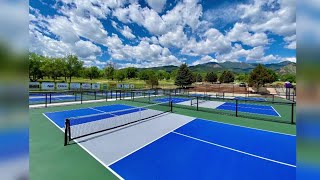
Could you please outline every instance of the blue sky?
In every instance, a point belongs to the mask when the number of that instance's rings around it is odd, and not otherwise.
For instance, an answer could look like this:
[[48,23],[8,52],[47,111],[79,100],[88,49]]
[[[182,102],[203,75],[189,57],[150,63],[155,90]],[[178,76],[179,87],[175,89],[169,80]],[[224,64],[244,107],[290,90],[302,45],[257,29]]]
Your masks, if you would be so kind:
[[119,67],[133,66],[138,67],[148,67],[168,65],[178,65],[182,63],[194,65],[212,62],[239,61],[251,63],[271,63],[283,61],[296,61],[296,32],[295,1],[291,0],[282,1],[274,0],[232,0],[228,1],[214,0],[82,0],[30,0],[29,9],[29,25],[30,51],[46,56],[57,57],[73,54],[77,55],[88,66],[96,65],[103,68],[109,62],[115,63]]

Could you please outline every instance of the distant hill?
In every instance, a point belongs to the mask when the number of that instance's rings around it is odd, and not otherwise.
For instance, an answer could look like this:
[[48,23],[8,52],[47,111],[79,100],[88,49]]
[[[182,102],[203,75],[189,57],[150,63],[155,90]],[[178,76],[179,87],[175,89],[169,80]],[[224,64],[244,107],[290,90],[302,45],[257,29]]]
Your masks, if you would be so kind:
[[[202,73],[206,73],[212,71],[220,72],[224,70],[229,70],[236,73],[248,73],[258,65],[257,63],[234,62],[233,62],[227,62],[219,63],[215,62],[211,62],[203,64],[196,65],[194,66],[190,66],[190,69],[194,72]],[[281,74],[295,74],[296,72],[296,63],[288,61],[282,61],[284,62],[269,64],[265,64],[264,66],[273,70]],[[172,72],[178,68],[177,66],[161,66],[163,67],[142,68],[140,69],[148,69],[157,70],[164,70],[168,72]]]

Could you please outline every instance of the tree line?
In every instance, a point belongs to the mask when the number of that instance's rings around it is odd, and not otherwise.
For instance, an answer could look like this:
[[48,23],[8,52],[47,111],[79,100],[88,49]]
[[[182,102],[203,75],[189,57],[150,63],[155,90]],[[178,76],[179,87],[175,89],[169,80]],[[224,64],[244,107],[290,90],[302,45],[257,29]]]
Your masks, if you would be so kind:
[[212,83],[231,83],[237,80],[237,81],[246,83],[250,86],[259,88],[267,83],[271,83],[280,79],[286,81],[295,82],[295,75],[284,75],[280,76],[274,71],[265,67],[260,64],[248,74],[241,74],[235,75],[233,72],[226,70],[221,73],[218,73],[213,71],[205,74],[193,73],[186,64],[182,64],[179,68],[171,72],[167,72],[163,70],[156,71],[149,69],[138,69],[134,67],[129,67],[121,69],[117,69],[113,64],[108,64],[102,70],[95,66],[88,67],[84,67],[83,61],[79,60],[77,56],[71,55],[64,57],[55,58],[43,56],[33,53],[29,53],[29,77],[30,81],[37,81],[44,78],[44,77],[51,78],[55,81],[62,77],[66,83],[68,79],[70,83],[73,77],[81,77],[91,79],[105,78],[109,80],[117,80],[119,83],[126,79],[137,79],[142,80],[153,87],[159,84],[159,80],[174,80],[174,84],[181,87],[185,87],[189,86],[193,83],[206,81]]
[[163,70],[155,71],[148,69],[143,70],[139,70],[134,67],[129,67],[121,69],[117,69],[113,64],[109,64],[105,66],[102,70],[95,66],[88,67],[84,67],[83,61],[79,60],[77,56],[72,55],[68,55],[64,57],[53,58],[39,55],[35,53],[29,53],[29,77],[30,81],[37,81],[41,79],[43,80],[45,77],[54,81],[62,77],[65,82],[71,82],[73,77],[81,77],[91,79],[105,78],[111,80],[116,80],[120,82],[126,79],[138,79],[146,81],[148,83],[156,85],[158,80],[169,80],[176,76],[176,72],[172,72],[170,73]]

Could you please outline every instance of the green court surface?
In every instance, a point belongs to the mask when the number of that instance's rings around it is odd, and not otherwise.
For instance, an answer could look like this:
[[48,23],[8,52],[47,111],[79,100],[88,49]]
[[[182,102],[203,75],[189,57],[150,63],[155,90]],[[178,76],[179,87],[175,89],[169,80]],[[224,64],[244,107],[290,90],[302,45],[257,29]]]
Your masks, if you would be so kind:
[[[133,106],[142,106],[146,105],[145,103],[121,100],[122,101],[118,101],[73,105],[36,109],[30,109],[30,179],[40,180],[63,179],[75,179],[79,180],[96,179],[117,179],[114,175],[79,146],[77,144],[73,144],[66,147],[63,146],[64,136],[63,132],[56,127],[55,125],[42,115],[42,113],[65,110],[76,109],[83,107],[88,107],[112,104],[125,104]],[[172,112],[179,114],[206,119],[243,126],[284,133],[289,134],[296,134],[296,126],[289,124],[239,117],[231,116],[209,112],[196,111],[184,108],[174,107]]]

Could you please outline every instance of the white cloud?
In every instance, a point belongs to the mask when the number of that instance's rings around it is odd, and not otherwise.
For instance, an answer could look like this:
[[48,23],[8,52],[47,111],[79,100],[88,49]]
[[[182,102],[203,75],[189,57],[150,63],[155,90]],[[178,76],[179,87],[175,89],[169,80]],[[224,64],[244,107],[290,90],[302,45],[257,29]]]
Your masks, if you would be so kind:
[[248,45],[252,47],[261,46],[268,44],[268,38],[266,34],[262,32],[258,33],[252,33],[248,32],[249,30],[249,26],[243,23],[236,23],[232,29],[227,33],[227,38],[231,41],[235,42],[237,41],[241,41],[243,44]]
[[288,36],[284,38],[284,40],[287,44],[285,47],[285,48],[290,49],[296,49],[296,35],[292,35],[294,36]]
[[155,11],[159,13],[162,12],[163,9],[166,2],[166,0],[146,0],[149,6],[155,10]]
[[185,45],[181,51],[183,54],[194,55],[204,55],[214,53],[223,53],[229,51],[231,48],[231,44],[229,40],[225,38],[225,36],[220,32],[216,29],[212,28],[210,29],[204,33],[204,35],[203,39],[197,42],[195,38],[191,38],[189,42]]
[[77,42],[76,41],[74,48],[73,46],[73,50],[79,57],[84,58],[90,58],[88,57],[93,56],[95,57],[101,55],[101,48],[95,45],[91,42],[89,41],[85,41],[81,40]]
[[124,36],[129,39],[133,39],[136,37],[133,33],[132,35],[132,30],[127,26],[124,25],[123,29],[119,27],[117,23],[113,21],[112,22],[112,26],[116,29]]
[[150,42],[143,40],[137,45],[136,46],[124,45],[117,35],[113,34],[112,36],[108,38],[108,51],[112,58],[116,60],[129,61],[136,62],[134,63],[140,64],[144,64],[148,66],[148,67],[152,66],[175,65],[181,64],[181,63],[175,56],[171,54],[170,50],[168,48],[164,48],[159,45],[155,44],[151,44]]
[[117,8],[112,14],[117,17],[120,22],[126,23],[133,22],[147,29],[151,33],[155,35],[161,35],[176,29],[176,25],[177,26],[181,25],[183,27],[187,25],[191,27],[194,30],[198,28],[200,24],[200,20],[199,19],[202,15],[202,7],[198,0],[185,0],[181,2],[178,2],[176,6],[165,14],[161,16],[153,9],[146,7],[142,8],[139,4],[135,3],[131,4],[125,8]]
[[194,61],[191,65],[195,66],[195,65],[207,63],[212,62],[218,62],[217,59],[215,59],[208,55],[202,57],[198,60]]
[[[296,5],[294,0],[282,0],[284,1],[278,0],[279,1],[274,0],[270,1],[260,0],[255,0],[253,4],[247,4],[238,6],[239,10],[243,12],[242,19],[248,21],[248,26],[249,24],[251,30],[257,32],[263,32],[270,31],[274,33],[283,36],[295,35],[296,31]],[[272,11],[266,11],[264,7],[267,7],[275,10]],[[275,8],[275,6],[279,6],[279,9]]]
[[160,44],[166,47],[175,47],[182,48],[188,40],[188,39],[183,30],[183,27],[179,25],[175,31],[171,31],[165,34],[160,36],[159,39]]

